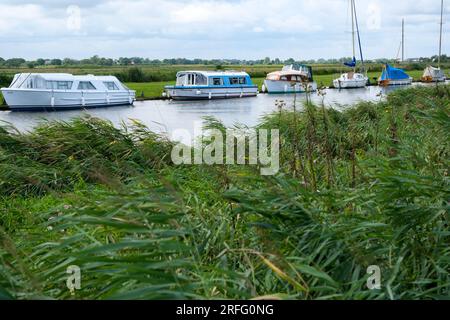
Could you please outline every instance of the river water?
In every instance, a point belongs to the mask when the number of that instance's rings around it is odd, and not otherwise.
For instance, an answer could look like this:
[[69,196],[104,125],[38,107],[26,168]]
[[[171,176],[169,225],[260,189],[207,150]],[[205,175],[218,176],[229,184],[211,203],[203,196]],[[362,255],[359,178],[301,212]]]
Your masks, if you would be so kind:
[[[130,119],[139,120],[153,131],[170,135],[177,129],[184,129],[193,134],[195,129],[205,116],[212,116],[218,119],[228,126],[238,123],[251,127],[257,124],[263,115],[278,110],[276,104],[277,100],[283,100],[288,108],[293,106],[294,95],[275,95],[261,94],[254,98],[202,101],[191,101],[185,102],[162,100],[135,102],[134,106],[124,106],[83,110],[39,112],[0,111],[0,126],[2,121],[10,123],[23,132],[31,130],[42,121],[51,120],[62,120],[66,121],[85,114],[109,120],[116,126],[123,122],[129,123]],[[323,98],[326,106],[340,109],[348,108],[360,101],[378,101],[387,93],[392,90],[398,90],[391,88],[386,89],[375,86],[365,88],[346,90],[326,89],[323,97],[315,93],[311,93],[311,99],[316,102],[321,103]],[[306,99],[305,94],[297,94],[297,106],[301,107],[301,102]]]

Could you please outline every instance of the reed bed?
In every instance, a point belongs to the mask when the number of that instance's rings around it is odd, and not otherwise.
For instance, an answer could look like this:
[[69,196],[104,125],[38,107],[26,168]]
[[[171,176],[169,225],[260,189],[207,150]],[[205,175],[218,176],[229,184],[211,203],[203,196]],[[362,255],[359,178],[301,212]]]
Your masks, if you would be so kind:
[[[281,139],[281,173],[272,177],[261,177],[256,166],[174,166],[169,158],[173,143],[153,133],[136,121],[132,127],[114,128],[112,124],[95,118],[81,118],[68,122],[47,122],[30,133],[21,133],[4,123],[0,131],[0,298],[15,299],[248,299],[266,297],[281,299],[441,299],[449,297],[450,281],[449,217],[450,86],[398,90],[378,103],[363,103],[342,112],[309,103],[295,106],[290,102],[280,103],[280,111],[262,118],[259,128],[279,128]],[[66,268],[71,265],[80,266],[82,274],[82,288],[72,295],[66,286]],[[367,266],[378,265],[382,273],[382,287],[379,291],[366,288]],[[206,119],[208,128],[226,129],[216,119]]]

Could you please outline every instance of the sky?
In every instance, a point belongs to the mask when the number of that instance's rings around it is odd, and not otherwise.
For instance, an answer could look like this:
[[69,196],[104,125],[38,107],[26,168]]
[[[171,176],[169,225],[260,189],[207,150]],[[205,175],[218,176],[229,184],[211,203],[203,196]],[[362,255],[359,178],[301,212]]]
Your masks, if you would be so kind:
[[[40,1],[22,0],[0,0],[0,58],[20,57],[28,59],[47,58],[86,58],[96,55],[113,58],[138,56],[153,59],[176,58],[229,59],[293,58],[298,60],[338,58],[352,55],[351,34],[351,24],[348,0],[145,0],[44,0]],[[401,40],[401,22],[404,17],[406,31],[405,50],[407,58],[436,55],[438,51],[440,11],[441,0],[356,0],[363,50],[366,58],[396,58]],[[450,54],[450,0],[445,0],[443,53]]]

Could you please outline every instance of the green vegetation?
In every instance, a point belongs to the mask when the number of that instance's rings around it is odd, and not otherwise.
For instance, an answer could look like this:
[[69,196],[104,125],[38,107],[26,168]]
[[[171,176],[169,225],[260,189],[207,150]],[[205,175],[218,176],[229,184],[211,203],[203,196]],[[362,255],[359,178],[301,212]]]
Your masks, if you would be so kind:
[[[281,172],[275,177],[261,177],[257,166],[174,166],[170,159],[172,143],[153,133],[137,122],[131,127],[115,128],[110,123],[94,118],[82,118],[67,122],[46,122],[30,133],[21,134],[5,124],[0,130],[0,297],[17,299],[38,298],[80,299],[237,298],[245,299],[266,296],[283,299],[448,299],[450,286],[450,224],[448,170],[450,163],[450,86],[397,90],[380,103],[362,103],[343,112],[308,104],[290,109],[280,104],[280,111],[261,119],[260,128],[279,128],[281,139]],[[71,265],[80,266],[82,274],[82,288],[72,296],[66,287],[66,268]],[[369,265],[379,265],[382,273],[382,290],[371,290],[365,287]],[[225,130],[221,123],[209,118],[206,126]]]

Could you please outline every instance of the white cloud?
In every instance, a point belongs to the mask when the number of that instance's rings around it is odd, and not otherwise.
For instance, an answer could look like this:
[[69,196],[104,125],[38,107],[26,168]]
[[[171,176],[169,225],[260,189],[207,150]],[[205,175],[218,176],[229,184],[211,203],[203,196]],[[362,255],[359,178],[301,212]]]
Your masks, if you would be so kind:
[[[78,0],[68,1],[44,0],[38,1],[14,0],[0,0],[0,56],[7,57],[20,56],[28,58],[64,56],[79,58],[95,54],[114,57],[130,55],[155,58],[176,57],[258,58],[268,55],[283,58],[291,57],[302,58],[337,57],[348,55],[349,24],[347,0],[234,0],[230,1],[220,0]],[[402,17],[407,20],[408,55],[421,56],[434,54],[438,29],[439,0],[415,0],[413,4],[408,0],[362,0],[357,2],[362,38],[366,55],[370,57],[391,56],[395,55],[400,37],[400,25]],[[75,31],[67,27],[70,16],[67,11],[68,5],[78,5],[81,9],[80,29]],[[449,31],[449,23],[444,26],[447,35]],[[444,40],[444,50],[450,47]],[[445,10],[450,11],[450,0]]]

